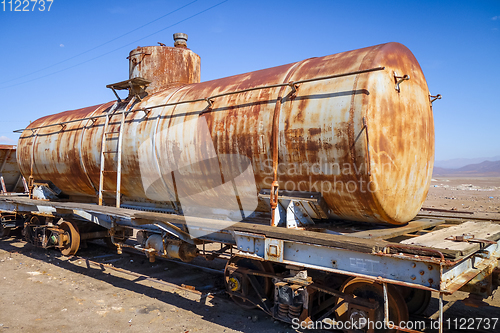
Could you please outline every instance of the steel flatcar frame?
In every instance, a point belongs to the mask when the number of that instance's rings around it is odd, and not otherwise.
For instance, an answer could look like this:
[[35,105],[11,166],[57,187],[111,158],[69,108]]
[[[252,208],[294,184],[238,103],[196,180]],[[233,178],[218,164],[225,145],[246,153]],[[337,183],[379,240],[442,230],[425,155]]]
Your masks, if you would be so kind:
[[[101,226],[110,233],[93,233],[96,238],[110,235],[117,247],[128,246],[112,238],[117,229],[137,229],[152,234],[161,234],[164,240],[173,236],[187,243],[196,244],[214,242],[227,245],[223,250],[230,250],[232,256],[242,257],[264,263],[268,262],[280,264],[294,272],[293,283],[307,287],[349,300],[349,296],[324,286],[316,286],[306,274],[309,269],[375,281],[383,286],[385,310],[385,321],[388,322],[387,285],[396,285],[430,291],[439,292],[439,311],[440,333],[443,329],[443,295],[451,294],[460,289],[471,290],[479,283],[491,291],[495,282],[491,275],[496,270],[500,256],[500,233],[492,234],[489,239],[479,240],[471,250],[464,252],[406,245],[387,240],[404,234],[419,232],[433,233],[427,229],[444,229],[450,221],[435,219],[416,220],[403,227],[374,228],[348,235],[331,234],[323,232],[291,229],[253,223],[236,223],[229,227],[221,230],[216,229],[218,220],[195,219],[203,230],[211,233],[196,240],[191,239],[183,230],[184,220],[182,216],[71,202],[55,202],[34,200],[18,196],[2,196],[0,200],[0,213],[22,215],[26,217],[43,216],[52,220],[79,221]],[[274,278],[274,283],[279,284],[286,280],[271,272],[260,272],[253,267],[242,268],[228,267],[230,274],[239,271],[250,276],[250,285],[254,284],[256,276]],[[275,316],[263,301],[260,308]],[[140,246],[135,247],[151,255],[151,251]],[[407,329],[397,328],[403,331],[413,331]]]

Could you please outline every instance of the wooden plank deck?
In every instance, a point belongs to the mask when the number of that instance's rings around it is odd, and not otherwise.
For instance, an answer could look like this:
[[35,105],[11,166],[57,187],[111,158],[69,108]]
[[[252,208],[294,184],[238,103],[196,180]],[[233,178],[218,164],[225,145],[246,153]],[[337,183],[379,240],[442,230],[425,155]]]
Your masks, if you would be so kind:
[[458,225],[452,226],[423,235],[405,240],[400,243],[404,244],[415,245],[439,249],[460,251],[463,255],[467,255],[480,249],[481,247],[480,243],[468,242],[461,242],[450,240],[446,240],[446,238],[468,234],[474,235],[474,238],[494,241],[498,241],[500,238],[500,224],[488,222],[477,222],[469,221]]

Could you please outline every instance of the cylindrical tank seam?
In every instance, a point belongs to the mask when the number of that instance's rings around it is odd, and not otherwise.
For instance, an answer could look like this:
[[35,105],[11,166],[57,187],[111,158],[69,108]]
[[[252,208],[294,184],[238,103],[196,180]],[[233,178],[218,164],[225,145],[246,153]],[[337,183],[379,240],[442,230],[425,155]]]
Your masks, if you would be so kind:
[[[88,174],[87,169],[83,160],[82,154],[83,146],[83,141],[87,126],[87,125],[90,120],[88,118],[87,121],[85,125],[84,125],[82,129],[82,133],[80,138],[79,151],[78,150],[79,155],[80,163],[85,174],[87,179],[96,193],[97,194],[98,192],[91,179]],[[100,105],[91,113],[92,114],[88,117],[91,117],[99,111],[105,105],[109,103],[104,103]],[[83,124],[83,121],[80,123]]]

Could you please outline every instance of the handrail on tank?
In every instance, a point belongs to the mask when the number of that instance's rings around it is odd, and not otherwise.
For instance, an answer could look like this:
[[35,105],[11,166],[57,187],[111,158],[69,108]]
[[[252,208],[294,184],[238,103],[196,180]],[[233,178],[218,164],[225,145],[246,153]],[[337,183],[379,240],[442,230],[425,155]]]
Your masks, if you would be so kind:
[[[377,71],[384,70],[386,67],[376,67],[374,68],[326,76],[283,83],[270,85],[266,85],[219,94],[204,98],[198,98],[200,99],[182,101],[151,106],[134,110],[128,110],[115,113],[114,115],[118,115],[125,113],[140,112],[138,111],[146,112],[154,108],[178,105],[182,104],[200,102],[204,101],[207,102],[209,107],[212,107],[212,99],[220,97],[242,93],[257,90],[287,86],[291,87],[294,92],[296,89],[296,85],[310,82],[323,80],[343,77],[347,76],[367,73]],[[107,114],[71,120],[37,127],[28,128],[33,131],[39,129],[60,125],[61,126],[70,123],[86,120],[90,120],[95,121],[95,119],[106,117]],[[27,128],[23,129],[19,129],[12,132],[16,133],[23,133]]]

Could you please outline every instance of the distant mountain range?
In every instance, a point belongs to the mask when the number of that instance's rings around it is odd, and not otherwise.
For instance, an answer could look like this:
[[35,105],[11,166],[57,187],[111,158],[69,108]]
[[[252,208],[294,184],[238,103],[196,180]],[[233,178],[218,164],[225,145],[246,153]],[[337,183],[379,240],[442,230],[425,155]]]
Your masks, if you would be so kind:
[[492,162],[500,160],[500,155],[497,155],[499,156],[480,158],[460,158],[441,161],[435,161],[434,167],[435,166],[436,167],[450,169],[458,169],[468,165],[474,164],[478,164],[485,161],[492,161]]
[[495,161],[484,161],[480,163],[473,164],[469,164],[459,168],[455,169],[438,167],[434,167],[433,176],[465,176],[496,177],[500,177],[500,159]]

